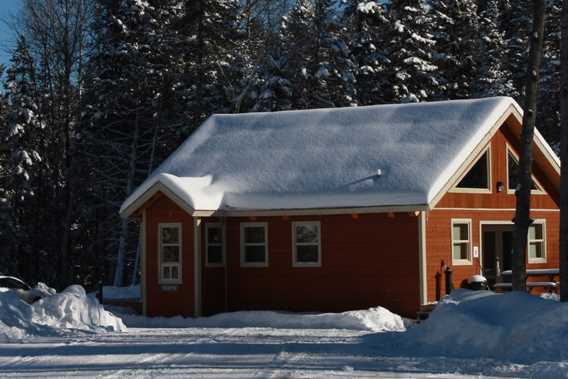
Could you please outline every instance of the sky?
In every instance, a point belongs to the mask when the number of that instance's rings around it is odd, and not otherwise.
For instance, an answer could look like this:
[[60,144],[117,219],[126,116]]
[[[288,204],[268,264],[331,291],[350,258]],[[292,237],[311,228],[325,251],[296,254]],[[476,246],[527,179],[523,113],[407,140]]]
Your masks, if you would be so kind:
[[0,0],[0,64],[8,65],[10,58],[8,50],[14,47],[15,42],[13,33],[7,24],[13,20],[21,6],[23,0]]

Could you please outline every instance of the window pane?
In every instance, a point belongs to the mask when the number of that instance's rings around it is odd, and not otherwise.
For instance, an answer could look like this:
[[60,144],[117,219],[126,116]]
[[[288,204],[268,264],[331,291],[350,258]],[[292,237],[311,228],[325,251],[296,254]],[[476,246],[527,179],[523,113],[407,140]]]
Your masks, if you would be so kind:
[[[508,186],[510,190],[516,190],[518,183],[518,176],[519,166],[518,162],[514,156],[509,152],[508,155]],[[536,186],[533,181],[531,188],[533,190],[537,190]]]
[[457,244],[453,244],[452,252],[453,256],[454,259],[459,260],[468,260],[468,244],[466,243],[459,243]]
[[470,188],[483,189],[488,188],[488,156],[487,151],[475,164],[457,186],[459,188]]
[[171,278],[174,279],[178,279],[179,277],[178,267],[176,266],[172,266],[171,269]]
[[541,224],[537,224],[529,226],[528,233],[528,239],[531,240],[539,239],[543,239],[542,226]]
[[453,224],[453,237],[452,235],[453,240],[469,240],[468,231],[468,224]]
[[162,227],[161,230],[161,242],[164,243],[179,243],[179,232],[178,234],[179,229],[176,227]]
[[221,263],[223,262],[222,255],[222,246],[208,246],[208,263]]
[[245,262],[248,263],[264,263],[265,261],[265,246],[245,246]]
[[296,225],[296,242],[303,243],[315,243],[319,242],[318,231],[319,228],[317,224],[312,224],[308,225]]
[[170,267],[168,266],[166,266],[162,268],[163,272],[163,279],[171,279],[170,274]]
[[296,247],[297,262],[302,263],[318,263],[318,250],[319,250],[317,245],[301,245]]
[[222,229],[219,227],[208,227],[207,232],[208,230],[208,234],[207,239],[208,243],[219,244],[223,243],[222,242]]
[[163,246],[162,249],[162,262],[167,263],[178,263],[179,261],[179,246]]
[[534,242],[529,244],[529,257],[532,258],[542,258],[544,257],[543,253],[542,244],[541,242]]
[[247,226],[249,227],[245,227],[244,231],[244,235],[245,243],[264,243],[265,235],[265,230],[263,226],[259,226],[253,227]]

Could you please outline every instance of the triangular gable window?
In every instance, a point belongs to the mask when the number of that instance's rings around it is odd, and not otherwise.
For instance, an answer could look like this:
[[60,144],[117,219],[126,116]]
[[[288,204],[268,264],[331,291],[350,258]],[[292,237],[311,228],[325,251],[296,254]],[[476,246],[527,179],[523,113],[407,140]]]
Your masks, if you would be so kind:
[[[518,182],[519,160],[510,149],[507,149],[508,188],[508,192],[513,193],[517,190]],[[539,186],[534,177],[532,177],[532,183],[531,192],[544,192],[543,189]]]
[[489,177],[490,163],[489,150],[488,148],[485,152],[477,161],[466,174],[459,182],[456,187],[456,189],[461,189],[486,190],[490,190],[489,183],[490,182]]

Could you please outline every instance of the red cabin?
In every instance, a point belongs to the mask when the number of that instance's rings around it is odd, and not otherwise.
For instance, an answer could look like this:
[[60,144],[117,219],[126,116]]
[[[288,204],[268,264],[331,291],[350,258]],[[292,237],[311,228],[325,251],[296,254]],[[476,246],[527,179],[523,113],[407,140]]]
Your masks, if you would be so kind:
[[[450,265],[453,271],[453,285],[458,288],[469,276],[482,273],[493,284],[511,265],[512,236],[522,111],[512,98],[493,98],[410,104],[212,116],[189,138],[122,204],[121,216],[139,218],[143,224],[142,286],[144,314],[155,316],[197,316],[239,310],[338,311],[383,306],[402,315],[414,316],[421,306],[435,301],[436,275]],[[534,141],[533,190],[527,251],[528,269],[559,267],[559,200],[560,166],[558,158],[537,130]]]

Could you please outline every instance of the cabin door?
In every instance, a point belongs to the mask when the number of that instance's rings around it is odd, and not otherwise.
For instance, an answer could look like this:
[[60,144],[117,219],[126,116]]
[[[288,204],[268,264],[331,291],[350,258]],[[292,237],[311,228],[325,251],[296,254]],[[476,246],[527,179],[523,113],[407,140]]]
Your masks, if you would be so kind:
[[489,286],[493,286],[503,271],[511,270],[512,260],[513,234],[513,224],[482,224],[482,273],[487,278]]

